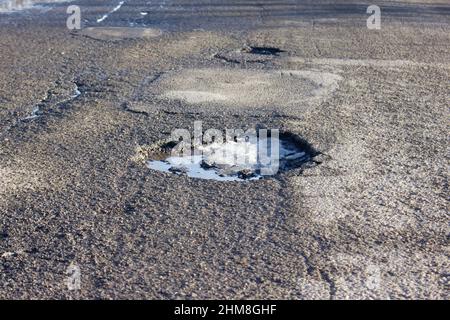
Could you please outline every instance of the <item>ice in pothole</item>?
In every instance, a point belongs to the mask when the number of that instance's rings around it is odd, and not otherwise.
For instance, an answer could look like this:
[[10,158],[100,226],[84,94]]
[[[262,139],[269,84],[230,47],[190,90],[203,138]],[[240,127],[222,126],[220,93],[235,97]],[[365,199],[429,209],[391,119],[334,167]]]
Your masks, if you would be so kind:
[[207,143],[194,148],[178,143],[163,160],[151,160],[146,163],[150,169],[160,171],[186,175],[193,178],[210,179],[221,181],[234,181],[257,180],[267,176],[271,176],[290,169],[298,167],[310,160],[311,154],[299,146],[293,138],[282,134],[282,137],[272,136],[263,138],[254,136],[237,138],[231,141]]

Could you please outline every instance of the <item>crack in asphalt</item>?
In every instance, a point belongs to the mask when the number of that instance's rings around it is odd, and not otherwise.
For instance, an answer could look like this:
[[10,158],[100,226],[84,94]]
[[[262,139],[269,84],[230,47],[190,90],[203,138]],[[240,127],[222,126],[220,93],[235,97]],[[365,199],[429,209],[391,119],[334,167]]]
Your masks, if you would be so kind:
[[143,92],[145,87],[157,81],[165,72],[158,72],[158,73],[145,76],[138,86],[133,92],[131,100],[134,101],[138,101]]
[[45,111],[42,109],[50,109],[53,107],[60,107],[65,105],[71,102],[79,97],[83,93],[79,89],[78,85],[74,82],[75,87],[73,91],[73,94],[66,98],[57,99],[57,101],[53,102],[51,100],[53,96],[52,89],[48,90],[44,99],[36,105],[34,106],[30,116],[24,118],[18,119],[21,121],[28,121],[33,120],[43,115]]
[[[62,85],[58,84],[51,88],[47,90],[45,96],[38,103],[33,106],[29,115],[27,116],[13,119],[12,124],[4,126],[2,131],[0,134],[0,139],[3,139],[7,135],[9,131],[17,127],[22,123],[28,123],[33,121],[43,116],[45,113],[50,114],[52,108],[64,107],[69,104],[83,94],[82,90],[81,90],[76,81],[71,81],[74,86],[72,95],[63,94],[59,95],[52,92],[55,90],[62,87]],[[52,97],[56,97],[56,101],[52,101]]]
[[336,286],[335,281],[333,281],[327,272],[323,270],[320,270],[319,272],[321,276],[322,279],[328,284],[329,288],[330,299],[333,300],[335,299],[337,290]]

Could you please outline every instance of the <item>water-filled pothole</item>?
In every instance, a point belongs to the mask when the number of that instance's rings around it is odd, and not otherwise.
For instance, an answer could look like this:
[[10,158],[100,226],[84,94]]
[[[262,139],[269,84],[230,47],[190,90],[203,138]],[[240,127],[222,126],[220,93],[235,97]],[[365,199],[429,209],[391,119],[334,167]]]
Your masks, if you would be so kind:
[[302,139],[291,133],[274,133],[269,131],[269,134],[259,135],[248,134],[234,137],[225,141],[215,141],[194,147],[189,143],[172,141],[152,148],[148,155],[152,159],[147,161],[147,167],[153,170],[180,175],[185,175],[192,178],[206,179],[222,181],[241,181],[256,180],[277,175],[284,172],[301,167],[312,160],[316,153],[312,147]]

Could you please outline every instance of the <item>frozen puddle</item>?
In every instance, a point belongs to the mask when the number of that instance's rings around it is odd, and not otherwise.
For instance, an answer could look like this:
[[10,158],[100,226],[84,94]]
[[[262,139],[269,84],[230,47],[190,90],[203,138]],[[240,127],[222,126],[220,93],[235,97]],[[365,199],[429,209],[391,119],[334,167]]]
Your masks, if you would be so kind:
[[60,3],[70,1],[68,0],[16,0],[0,0],[0,13],[5,12],[10,12],[28,9],[35,7],[39,4],[39,5],[43,4]]
[[[147,165],[150,169],[158,171],[171,173],[178,174],[186,174],[188,177],[213,180],[224,181],[228,181],[245,180],[238,176],[228,176],[220,173],[218,170],[205,168],[202,166],[203,162],[203,158],[200,154],[200,156],[180,157],[170,157],[163,161],[149,161]],[[252,177],[248,179],[251,180],[258,179],[261,177]]]
[[206,144],[201,145],[195,149],[190,146],[186,148],[181,142],[168,151],[158,154],[157,159],[148,161],[146,166],[153,170],[196,178],[223,181],[238,181],[257,180],[299,167],[311,160],[313,154],[312,149],[303,142],[291,135],[284,134],[279,137],[258,138],[254,136],[239,138],[235,138],[234,141]]

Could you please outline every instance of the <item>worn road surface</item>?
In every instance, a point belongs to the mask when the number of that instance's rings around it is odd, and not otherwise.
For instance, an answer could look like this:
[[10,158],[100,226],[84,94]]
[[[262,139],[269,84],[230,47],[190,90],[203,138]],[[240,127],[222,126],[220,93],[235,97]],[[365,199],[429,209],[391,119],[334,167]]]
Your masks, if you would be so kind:
[[[369,30],[366,26],[368,1],[174,0],[77,1],[52,3],[0,15],[0,298],[65,299],[223,299],[449,299],[449,192],[450,4],[445,0],[378,1],[381,11],[381,30]],[[306,140],[318,153],[311,165],[261,180],[244,182],[225,182],[196,179],[149,170],[144,149],[167,139],[175,128],[192,129],[194,121],[202,121],[204,129],[268,127],[290,132]],[[80,5],[83,30],[69,30],[66,26],[68,4]],[[67,287],[74,271],[80,271],[80,288]],[[275,48],[281,52],[254,50],[250,47]]]

